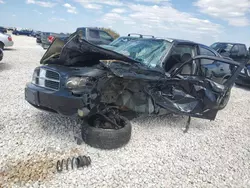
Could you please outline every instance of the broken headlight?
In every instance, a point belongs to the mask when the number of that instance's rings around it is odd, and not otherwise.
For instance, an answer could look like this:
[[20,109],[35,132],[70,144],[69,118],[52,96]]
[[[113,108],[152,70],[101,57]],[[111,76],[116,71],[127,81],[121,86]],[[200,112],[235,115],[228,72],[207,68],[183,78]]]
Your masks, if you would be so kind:
[[88,77],[70,77],[66,82],[66,88],[71,89],[78,89],[82,88],[88,84],[86,83],[90,80],[89,79]]
[[32,84],[37,84],[39,75],[39,69],[35,69],[35,70],[32,77]]

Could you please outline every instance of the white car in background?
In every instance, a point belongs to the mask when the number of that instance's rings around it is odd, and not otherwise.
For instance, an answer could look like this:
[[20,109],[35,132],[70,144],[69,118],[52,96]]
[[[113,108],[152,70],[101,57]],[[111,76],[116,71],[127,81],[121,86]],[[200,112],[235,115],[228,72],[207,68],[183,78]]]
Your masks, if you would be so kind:
[[4,49],[4,47],[9,47],[13,46],[14,43],[11,36],[12,35],[0,33],[0,49]]

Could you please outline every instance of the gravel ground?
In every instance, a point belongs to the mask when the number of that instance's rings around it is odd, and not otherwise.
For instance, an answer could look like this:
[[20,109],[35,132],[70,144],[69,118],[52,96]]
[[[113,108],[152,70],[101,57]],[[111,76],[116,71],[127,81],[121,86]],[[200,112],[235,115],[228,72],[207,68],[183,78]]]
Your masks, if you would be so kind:
[[[4,59],[0,64],[0,99],[1,103],[0,120],[0,187],[12,186],[23,187],[146,187],[250,187],[250,99],[249,90],[234,87],[229,104],[224,110],[219,112],[215,121],[211,121],[193,118],[188,134],[183,134],[182,129],[187,121],[187,117],[177,116],[169,116],[154,118],[139,119],[132,121],[133,128],[131,141],[123,148],[110,151],[105,151],[89,147],[85,144],[77,145],[73,137],[73,127],[80,128],[74,119],[39,111],[27,103],[24,99],[24,89],[26,82],[30,81],[34,68],[39,65],[39,61],[45,51],[40,46],[36,45],[35,39],[22,36],[13,36],[15,44],[11,49],[4,50]],[[78,154],[91,156],[92,160],[91,167],[75,170],[65,171],[61,173],[55,173],[55,159],[61,159]]]

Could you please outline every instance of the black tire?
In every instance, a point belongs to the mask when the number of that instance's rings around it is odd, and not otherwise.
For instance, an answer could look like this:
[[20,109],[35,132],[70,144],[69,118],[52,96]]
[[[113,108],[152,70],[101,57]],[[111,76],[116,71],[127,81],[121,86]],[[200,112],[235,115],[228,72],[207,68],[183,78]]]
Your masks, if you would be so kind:
[[[225,98],[222,100],[220,105],[219,106],[219,110],[221,110],[225,108],[229,101],[231,93],[231,88],[226,94]],[[225,79],[221,82],[224,84],[227,80],[228,79]]]
[[82,137],[84,142],[89,145],[96,148],[105,149],[115,149],[123,146],[128,143],[131,137],[131,133],[132,127],[131,129],[131,124],[128,119],[122,116],[118,117],[124,122],[123,125],[125,125],[121,128],[116,130],[117,129],[110,129],[98,128],[91,126],[88,122],[84,122],[82,125]]
[[1,41],[0,44],[0,49],[4,50],[2,49],[4,49],[4,45]]
[[220,105],[219,106],[219,110],[220,110],[224,109],[227,105],[229,101],[231,93],[231,88],[226,94],[225,98],[222,100]]

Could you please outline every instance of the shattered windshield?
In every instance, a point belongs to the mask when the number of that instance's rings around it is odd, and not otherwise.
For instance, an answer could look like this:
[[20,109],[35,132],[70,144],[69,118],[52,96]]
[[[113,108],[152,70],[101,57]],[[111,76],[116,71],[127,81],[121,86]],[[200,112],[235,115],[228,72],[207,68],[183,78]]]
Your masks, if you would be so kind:
[[113,46],[118,47],[127,42],[133,40],[135,40],[135,38],[123,37],[121,37],[117,39],[110,43],[109,45]]
[[150,67],[155,67],[160,64],[162,59],[170,49],[171,43],[165,40],[159,39],[139,39],[141,40],[130,41],[119,47],[113,50],[121,54],[129,57],[146,65]]
[[226,52],[230,52],[231,48],[232,50],[233,44],[227,43],[215,43],[210,46],[210,47],[217,51],[220,50],[225,50]]

